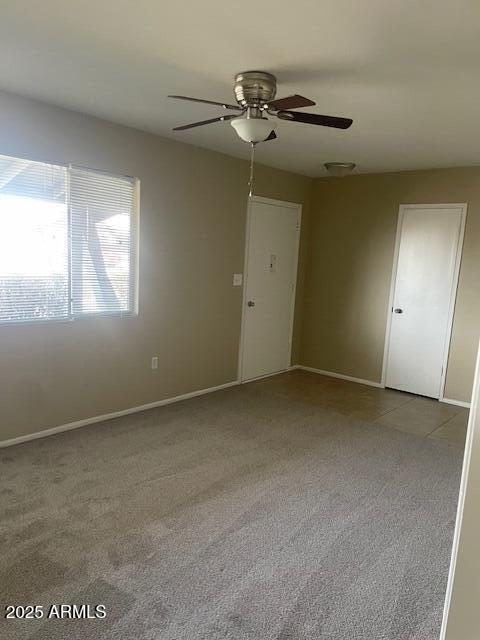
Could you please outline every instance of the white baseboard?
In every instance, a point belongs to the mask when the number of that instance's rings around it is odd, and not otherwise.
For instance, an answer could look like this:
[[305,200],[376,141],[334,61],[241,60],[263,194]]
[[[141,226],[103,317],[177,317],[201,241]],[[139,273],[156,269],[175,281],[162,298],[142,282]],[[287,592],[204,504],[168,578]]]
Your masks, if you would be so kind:
[[240,384],[249,384],[249,383],[265,379],[271,377],[277,376],[285,373],[293,369],[297,368],[297,366],[290,366],[286,369],[282,370],[273,372],[273,373],[264,374],[256,377],[244,380],[241,380]]
[[[240,382],[237,380],[224,384],[191,392],[177,396],[126,409],[84,419],[61,425],[37,432],[1,441],[0,442],[0,448],[7,447],[71,430],[123,416],[170,404],[198,396],[203,395],[238,385]],[[289,367],[289,371],[298,369],[371,386],[382,388],[382,384],[377,382],[353,377],[337,373],[297,364]],[[452,399],[444,398],[440,400],[445,403],[469,408],[471,403]]]
[[346,375],[319,369],[302,365],[295,365],[291,368],[295,369],[299,369],[331,377],[354,382],[379,388],[383,388],[382,383],[364,379],[362,379]]
[[455,405],[466,408],[470,409],[471,403],[464,401],[457,400],[445,398],[441,398],[440,401],[449,404]]
[[[373,381],[353,377],[345,375],[318,369],[311,367],[300,365],[294,365],[290,367],[290,370],[299,369],[316,373],[327,376],[346,380],[380,388],[384,388],[384,384]],[[470,404],[469,402],[445,398],[441,398],[440,401],[449,404],[455,405],[470,409]]]
[[195,391],[134,407],[72,422],[37,432],[5,440],[0,441],[0,449],[33,440],[50,436],[59,433],[75,429],[92,424],[131,414],[166,405],[238,385],[240,381],[236,380],[231,382],[216,386]]

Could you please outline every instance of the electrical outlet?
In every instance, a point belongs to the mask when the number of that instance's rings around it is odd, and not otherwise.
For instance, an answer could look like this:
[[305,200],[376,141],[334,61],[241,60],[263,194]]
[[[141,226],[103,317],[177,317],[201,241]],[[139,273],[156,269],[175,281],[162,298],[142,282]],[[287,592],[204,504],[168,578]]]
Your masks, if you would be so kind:
[[153,356],[151,359],[151,369],[153,370],[157,370],[158,368],[158,356]]
[[233,276],[233,286],[242,286],[243,276],[243,274],[234,273]]

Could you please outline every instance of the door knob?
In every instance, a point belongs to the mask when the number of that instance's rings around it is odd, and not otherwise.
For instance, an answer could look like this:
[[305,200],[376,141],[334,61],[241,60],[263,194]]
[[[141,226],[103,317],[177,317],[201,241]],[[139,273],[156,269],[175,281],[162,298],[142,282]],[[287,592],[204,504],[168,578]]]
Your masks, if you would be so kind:
[[394,311],[394,313],[398,314],[402,314],[403,313],[403,309],[399,308],[395,308]]
[[253,307],[255,306],[255,302],[251,300],[250,299],[247,303],[248,307]]

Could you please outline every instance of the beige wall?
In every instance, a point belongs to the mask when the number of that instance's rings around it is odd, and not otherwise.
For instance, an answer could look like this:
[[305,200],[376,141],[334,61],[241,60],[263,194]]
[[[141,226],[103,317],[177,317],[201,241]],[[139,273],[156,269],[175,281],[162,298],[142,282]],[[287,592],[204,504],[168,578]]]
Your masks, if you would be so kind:
[[350,176],[345,178],[316,179],[315,183],[308,241],[308,260],[303,302],[303,324],[300,360],[303,365],[379,382],[381,377],[390,285],[399,204],[468,202],[467,224],[445,391],[446,397],[467,402],[471,394],[476,349],[480,333],[480,304],[479,285],[480,263],[480,167],[468,168]]
[[[248,170],[247,162],[0,92],[0,153],[56,162],[71,162],[141,178],[139,317],[128,319],[86,319],[69,322],[0,326],[0,441],[74,421],[229,382],[236,378],[241,311],[241,288],[232,286],[232,274],[243,270]],[[307,226],[311,179],[258,166],[256,195],[304,203],[304,221]],[[301,297],[305,240],[303,234],[298,292]],[[150,371],[150,356],[159,355],[159,371]],[[297,329],[294,354],[300,337]]]

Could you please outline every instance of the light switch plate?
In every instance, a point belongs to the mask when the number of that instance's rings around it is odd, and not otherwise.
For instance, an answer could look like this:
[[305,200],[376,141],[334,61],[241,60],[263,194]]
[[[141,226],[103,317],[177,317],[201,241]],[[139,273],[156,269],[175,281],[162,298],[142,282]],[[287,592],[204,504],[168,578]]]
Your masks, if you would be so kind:
[[234,274],[233,275],[233,286],[242,286],[243,278],[243,274],[240,274],[236,273]]

